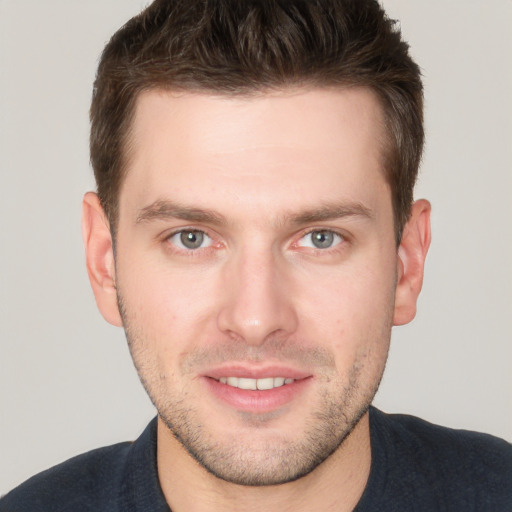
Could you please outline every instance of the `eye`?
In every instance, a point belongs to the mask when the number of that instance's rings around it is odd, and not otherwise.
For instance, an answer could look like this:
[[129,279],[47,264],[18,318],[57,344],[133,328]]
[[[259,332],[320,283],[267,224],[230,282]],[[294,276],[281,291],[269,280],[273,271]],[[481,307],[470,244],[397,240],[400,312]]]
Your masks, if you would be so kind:
[[173,244],[179,248],[187,250],[195,250],[208,247],[212,244],[212,240],[207,234],[202,231],[196,230],[183,230],[173,234],[168,240]]
[[328,230],[316,230],[308,233],[299,240],[299,245],[303,247],[308,247],[316,249],[328,249],[333,247],[339,244],[343,241],[343,237],[335,232]]

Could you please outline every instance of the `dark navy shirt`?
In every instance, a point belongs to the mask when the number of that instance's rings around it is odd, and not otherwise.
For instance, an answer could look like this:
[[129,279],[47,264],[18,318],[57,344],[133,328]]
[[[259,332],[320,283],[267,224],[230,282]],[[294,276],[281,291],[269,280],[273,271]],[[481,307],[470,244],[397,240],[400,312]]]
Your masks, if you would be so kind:
[[159,512],[170,512],[160,487],[157,474],[156,453],[156,430],[157,422],[155,417],[136,441],[132,443],[125,442],[91,451],[73,458],[33,477],[0,500],[0,512]]
[[[439,427],[414,417],[403,415],[387,415],[371,407],[370,412],[370,424],[372,463],[369,480],[361,500],[356,508],[357,512],[439,511],[512,512],[512,444],[488,435]],[[156,459],[156,418],[148,426],[138,440],[133,443],[122,443],[83,454],[35,476],[0,500],[0,512],[170,512],[158,481]]]

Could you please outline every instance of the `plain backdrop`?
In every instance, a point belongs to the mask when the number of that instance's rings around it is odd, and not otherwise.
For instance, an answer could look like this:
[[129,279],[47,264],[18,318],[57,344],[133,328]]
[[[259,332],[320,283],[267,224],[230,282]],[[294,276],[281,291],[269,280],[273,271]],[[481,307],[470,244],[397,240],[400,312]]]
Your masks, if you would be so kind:
[[[96,309],[86,275],[80,231],[81,197],[94,186],[88,158],[88,109],[98,56],[111,34],[146,4],[140,0],[0,0],[0,309],[0,493],[5,492],[29,476],[74,455],[99,446],[136,438],[155,412],[140,385],[127,350],[123,332],[106,324]],[[424,72],[427,144],[417,196],[430,198],[433,206],[433,239],[418,316],[411,325],[395,329],[387,371],[375,403],[387,412],[408,412],[448,426],[489,432],[512,441],[512,6],[511,0],[384,0],[391,17],[400,19],[403,32]]]

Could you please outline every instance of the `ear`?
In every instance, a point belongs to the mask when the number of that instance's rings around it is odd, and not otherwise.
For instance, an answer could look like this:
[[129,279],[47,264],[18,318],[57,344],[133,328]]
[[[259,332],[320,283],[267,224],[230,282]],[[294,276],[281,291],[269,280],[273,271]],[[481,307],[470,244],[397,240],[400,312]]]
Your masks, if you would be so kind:
[[90,282],[93,290],[98,308],[106,321],[116,326],[122,326],[122,320],[118,309],[115,279],[115,266],[112,237],[108,221],[96,193],[90,192],[84,195],[82,213],[82,233],[86,254],[86,264]]
[[424,267],[426,257],[431,239],[430,218],[431,206],[429,202],[423,199],[415,202],[411,209],[411,215],[404,229],[400,245],[398,249],[398,277],[395,295],[394,325],[402,325],[411,321],[415,317],[417,299],[422,288]]

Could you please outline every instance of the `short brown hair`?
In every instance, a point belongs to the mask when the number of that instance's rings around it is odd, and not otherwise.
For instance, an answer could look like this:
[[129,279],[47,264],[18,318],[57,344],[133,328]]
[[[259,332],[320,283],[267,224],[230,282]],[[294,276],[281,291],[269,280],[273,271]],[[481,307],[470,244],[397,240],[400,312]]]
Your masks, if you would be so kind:
[[423,147],[423,93],[419,68],[409,56],[408,47],[394,21],[389,19],[376,0],[156,0],[116,32],[103,51],[95,81],[91,110],[90,152],[101,203],[114,231],[117,217],[119,189],[126,171],[127,147],[136,98],[141,91],[157,88],[239,95],[291,86],[367,86],[376,93],[383,107],[389,139],[384,169],[391,188],[397,241],[408,218]]

